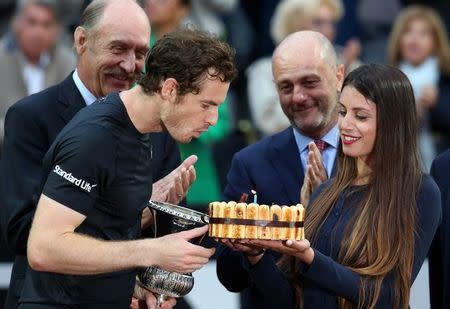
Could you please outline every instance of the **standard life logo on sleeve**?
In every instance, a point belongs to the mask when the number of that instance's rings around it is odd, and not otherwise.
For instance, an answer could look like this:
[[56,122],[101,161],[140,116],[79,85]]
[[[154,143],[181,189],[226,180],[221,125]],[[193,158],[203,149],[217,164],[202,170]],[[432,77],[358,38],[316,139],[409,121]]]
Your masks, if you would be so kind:
[[68,181],[79,187],[87,192],[91,193],[92,188],[96,187],[98,185],[92,185],[88,182],[82,179],[77,178],[72,175],[72,173],[64,171],[59,165],[56,165],[53,171],[54,172]]

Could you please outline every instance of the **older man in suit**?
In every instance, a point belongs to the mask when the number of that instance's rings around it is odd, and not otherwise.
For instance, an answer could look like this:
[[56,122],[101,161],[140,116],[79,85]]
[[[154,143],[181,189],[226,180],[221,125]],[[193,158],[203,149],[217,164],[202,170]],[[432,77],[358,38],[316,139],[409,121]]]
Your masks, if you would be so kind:
[[435,236],[429,255],[430,293],[431,309],[439,309],[450,308],[450,219],[450,161],[450,150],[448,150],[436,157],[432,164],[430,173],[438,185],[441,192],[442,206],[442,219],[441,224]]
[[69,48],[58,43],[59,34],[61,27],[57,0],[20,0],[17,5],[17,10],[12,22],[12,31],[5,34],[0,43],[0,71],[3,77],[0,86],[0,138],[0,145],[3,138],[4,117],[11,104],[26,96],[40,91],[61,81],[72,71],[76,64],[76,58],[73,52]]
[[[343,66],[336,63],[336,55],[330,42],[322,35],[316,32],[302,31],[288,36],[277,48],[272,56],[273,75],[283,111],[290,121],[291,127],[277,134],[267,137],[256,143],[247,147],[235,154],[227,179],[228,183],[224,193],[227,200],[238,201],[243,193],[250,194],[252,189],[256,191],[259,204],[295,205],[300,201],[306,204],[312,191],[333,172],[339,138],[337,123],[338,115],[336,109],[338,97],[344,75]],[[255,286],[256,280],[264,280],[250,270],[252,264],[278,258],[275,254],[268,253],[236,243],[225,241],[218,249],[217,270],[219,280],[229,291],[242,292],[242,308],[265,308],[264,299]],[[274,287],[277,292],[284,292],[278,287]]]
[[[150,34],[150,28],[146,15],[134,0],[105,1],[95,0],[83,13],[81,24],[75,31],[75,45],[79,60],[76,70],[60,83],[43,91],[20,100],[8,110],[5,123],[5,136],[3,154],[0,164],[0,221],[3,232],[9,246],[16,255],[9,291],[6,308],[16,308],[23,285],[23,281],[27,267],[26,246],[31,222],[41,190],[42,164],[43,157],[60,131],[78,111],[106,94],[131,88],[143,68]],[[154,181],[161,178],[178,166],[180,160],[177,144],[166,134],[158,133],[151,136]],[[192,165],[196,159],[188,158],[183,165],[159,182],[159,187],[153,190],[159,192],[159,199],[177,202],[182,198],[185,190],[196,175]]]

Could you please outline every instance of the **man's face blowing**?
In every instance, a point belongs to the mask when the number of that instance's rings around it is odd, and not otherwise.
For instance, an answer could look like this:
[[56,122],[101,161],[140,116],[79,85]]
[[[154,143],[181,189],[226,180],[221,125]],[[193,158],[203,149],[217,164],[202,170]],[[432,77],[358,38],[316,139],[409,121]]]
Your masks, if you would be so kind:
[[207,131],[210,126],[216,126],[218,119],[218,109],[225,99],[230,83],[224,82],[217,78],[206,78],[202,85],[198,94],[189,93],[181,96],[176,94],[176,99],[166,105],[162,111],[161,120],[165,129],[177,141],[181,143],[188,143],[194,138],[199,138],[202,133]]

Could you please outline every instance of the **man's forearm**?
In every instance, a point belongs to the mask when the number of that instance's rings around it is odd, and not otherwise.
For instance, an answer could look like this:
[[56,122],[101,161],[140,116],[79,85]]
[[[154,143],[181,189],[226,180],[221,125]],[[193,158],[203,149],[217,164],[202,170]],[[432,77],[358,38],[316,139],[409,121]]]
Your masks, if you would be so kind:
[[28,256],[31,267],[39,271],[53,272],[65,274],[86,275],[92,275],[117,271],[138,267],[150,266],[157,263],[156,259],[152,262],[151,250],[148,248],[152,240],[118,241],[108,241],[100,240],[84,235],[73,232],[68,232],[53,238],[49,238],[46,242],[40,240],[35,244],[34,236],[30,235],[28,252]]

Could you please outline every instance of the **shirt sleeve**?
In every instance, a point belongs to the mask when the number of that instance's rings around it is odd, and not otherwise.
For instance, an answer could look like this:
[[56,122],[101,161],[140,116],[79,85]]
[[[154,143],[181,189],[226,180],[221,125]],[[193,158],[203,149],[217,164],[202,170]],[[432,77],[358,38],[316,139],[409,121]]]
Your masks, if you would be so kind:
[[95,205],[95,202],[101,192],[111,183],[114,178],[115,172],[115,164],[116,144],[113,135],[104,127],[97,125],[87,125],[76,127],[68,132],[52,146],[47,156],[51,156],[50,170],[43,190],[43,194],[56,201],[86,216],[91,208]]
[[[414,281],[422,265],[432,241],[434,235],[439,224],[441,214],[440,195],[438,187],[429,176],[425,176],[422,185],[417,201],[418,212],[417,219],[417,235],[415,243],[415,253],[412,274],[412,280]],[[359,288],[363,277],[350,269],[340,264],[329,257],[315,250],[315,256],[312,264],[301,269],[301,276],[309,279],[323,288],[331,291],[356,303],[358,302],[359,294]],[[378,305],[382,304],[389,307],[393,305],[393,295],[392,290],[394,279],[393,273],[387,275],[382,284],[381,294],[379,298]]]

